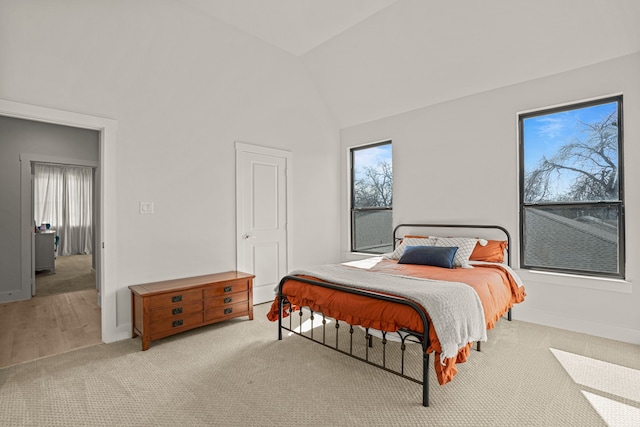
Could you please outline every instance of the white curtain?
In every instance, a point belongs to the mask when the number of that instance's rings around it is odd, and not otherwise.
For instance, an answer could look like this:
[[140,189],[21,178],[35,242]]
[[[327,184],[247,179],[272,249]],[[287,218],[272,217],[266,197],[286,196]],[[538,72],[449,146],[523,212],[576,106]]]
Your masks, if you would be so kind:
[[51,224],[51,228],[56,230],[59,237],[58,254],[63,255],[88,254],[92,253],[93,220],[93,168],[62,165],[55,165],[34,163],[34,214],[35,224],[39,226],[44,223]]

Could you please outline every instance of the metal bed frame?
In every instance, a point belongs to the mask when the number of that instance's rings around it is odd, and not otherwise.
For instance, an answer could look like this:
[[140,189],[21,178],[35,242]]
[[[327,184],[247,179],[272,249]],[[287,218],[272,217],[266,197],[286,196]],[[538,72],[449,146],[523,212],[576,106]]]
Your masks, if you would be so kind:
[[[422,406],[429,407],[429,355],[426,350],[430,347],[429,330],[429,321],[423,308],[415,302],[402,298],[360,289],[351,288],[335,284],[294,276],[284,276],[279,283],[277,294],[279,307],[278,326],[278,341],[283,339],[283,330],[303,337],[351,357],[422,385]],[[358,354],[354,349],[354,327],[346,322],[342,322],[348,326],[347,346],[340,347],[339,333],[341,329],[341,321],[335,319],[335,343],[329,344],[327,338],[327,318],[322,314],[307,308],[310,325],[309,333],[305,334],[302,329],[303,319],[303,307],[299,307],[299,320],[298,331],[293,324],[292,305],[282,291],[283,285],[287,280],[293,280],[311,285],[400,304],[411,307],[421,318],[424,334],[404,329],[394,333],[382,332],[382,362],[375,362],[368,349],[373,347],[373,337],[367,327],[364,336],[366,350],[364,356]],[[496,225],[427,224],[400,224],[393,229],[393,248],[402,237],[397,237],[398,230],[402,228],[453,228],[476,229],[491,229],[500,231],[507,237],[507,266],[511,263],[510,249],[511,243],[510,233],[504,228]],[[418,340],[422,348],[422,379],[415,378],[407,374],[405,367],[406,343],[409,337],[413,337]],[[398,335],[400,342],[401,361],[399,369],[391,369],[386,359],[387,339],[388,334]],[[313,322],[318,314],[322,317],[321,326],[322,338],[314,337],[314,327]],[[283,315],[286,311],[289,315],[288,325],[283,323]],[[507,314],[507,319],[511,322],[511,307]],[[477,350],[480,351],[480,342],[477,342]]]

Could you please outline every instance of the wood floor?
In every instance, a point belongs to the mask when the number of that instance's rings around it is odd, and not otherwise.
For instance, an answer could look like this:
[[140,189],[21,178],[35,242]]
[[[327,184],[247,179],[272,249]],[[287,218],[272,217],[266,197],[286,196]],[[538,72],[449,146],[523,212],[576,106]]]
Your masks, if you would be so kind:
[[0,304],[0,368],[101,343],[101,315],[100,308],[97,304],[97,292],[94,288],[87,290],[34,298],[29,300]]

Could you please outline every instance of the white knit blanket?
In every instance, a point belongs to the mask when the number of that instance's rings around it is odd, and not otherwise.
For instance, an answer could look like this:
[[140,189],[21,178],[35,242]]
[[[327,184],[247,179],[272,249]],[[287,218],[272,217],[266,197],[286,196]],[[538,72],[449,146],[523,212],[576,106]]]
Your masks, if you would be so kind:
[[417,278],[369,271],[337,264],[333,265],[321,265],[293,271],[288,275],[302,275],[314,277],[325,281],[350,287],[387,293],[409,299],[423,306],[428,313],[441,345],[442,359],[456,357],[458,350],[469,342],[486,341],[486,324],[482,304],[475,290],[467,284]]

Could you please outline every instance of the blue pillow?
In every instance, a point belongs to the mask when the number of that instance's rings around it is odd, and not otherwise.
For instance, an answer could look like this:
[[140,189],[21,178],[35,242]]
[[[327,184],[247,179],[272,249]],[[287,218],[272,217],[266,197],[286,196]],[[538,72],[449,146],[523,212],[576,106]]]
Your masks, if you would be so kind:
[[424,246],[408,246],[398,261],[398,264],[408,264],[427,265],[448,268],[453,268],[453,260],[458,249],[458,247],[446,247]]

